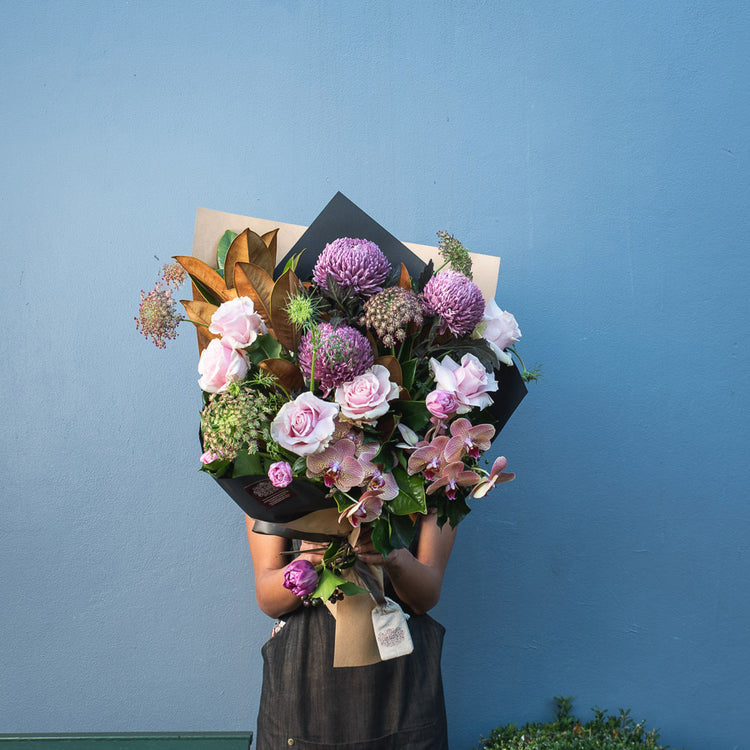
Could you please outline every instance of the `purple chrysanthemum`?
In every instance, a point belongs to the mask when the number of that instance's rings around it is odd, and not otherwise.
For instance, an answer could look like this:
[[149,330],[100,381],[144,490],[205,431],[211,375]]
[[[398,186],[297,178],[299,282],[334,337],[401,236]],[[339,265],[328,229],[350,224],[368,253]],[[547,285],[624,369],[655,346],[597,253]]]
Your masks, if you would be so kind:
[[485,303],[481,291],[475,283],[462,274],[452,270],[443,270],[433,276],[426,285],[423,292],[423,298],[429,311],[439,316],[443,323],[443,328],[447,327],[454,336],[465,336],[472,332],[483,316]]
[[306,333],[301,339],[298,350],[299,365],[305,375],[309,380],[315,353],[314,366],[314,378],[325,392],[341,385],[366,371],[373,365],[374,359],[372,348],[367,338],[355,328],[345,325],[334,326],[324,322],[315,329]]
[[344,289],[352,288],[356,292],[364,296],[369,296],[382,290],[384,283],[391,271],[390,263],[376,244],[365,239],[339,238],[326,245],[318,258],[313,271],[313,279],[319,286],[327,288],[327,278],[329,274]]

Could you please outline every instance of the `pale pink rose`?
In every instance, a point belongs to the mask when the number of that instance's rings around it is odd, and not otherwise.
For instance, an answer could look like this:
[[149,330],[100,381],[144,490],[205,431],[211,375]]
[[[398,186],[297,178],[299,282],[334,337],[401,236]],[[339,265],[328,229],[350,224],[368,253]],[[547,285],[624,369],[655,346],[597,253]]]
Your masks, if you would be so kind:
[[352,380],[336,388],[335,399],[341,406],[341,414],[354,421],[372,423],[388,412],[389,406],[388,402],[398,397],[400,390],[398,385],[390,381],[388,369],[381,365],[374,365],[371,369],[356,377]]
[[335,428],[334,418],[339,414],[339,405],[321,400],[307,390],[291,402],[285,403],[279,411],[270,426],[271,437],[284,448],[300,456],[313,454],[324,450],[332,438]]
[[515,318],[510,312],[501,310],[493,299],[486,304],[483,318],[477,326],[474,332],[473,336],[484,338],[501,361],[507,365],[513,365],[513,359],[504,350],[521,339],[521,333]]
[[287,487],[291,482],[293,477],[291,465],[285,461],[279,461],[271,464],[268,471],[268,478],[275,487]]
[[426,396],[426,407],[431,414],[440,419],[446,419],[456,413],[459,407],[459,404],[456,397],[452,392],[444,390],[433,390]]
[[243,379],[248,371],[248,365],[243,354],[222,339],[212,339],[201,354],[198,367],[201,377],[198,382],[201,389],[206,392],[210,393],[225,392],[230,382]]
[[255,312],[253,300],[248,297],[238,297],[222,303],[212,316],[209,331],[222,337],[222,339],[233,347],[238,349],[250,346],[256,339],[259,333],[266,333],[267,329],[261,317]]
[[431,357],[430,364],[438,389],[447,391],[454,394],[459,404],[458,413],[465,413],[474,407],[483,409],[492,404],[492,399],[489,393],[497,390],[497,383],[493,374],[487,372],[475,355],[466,354],[462,357],[460,366],[449,356],[445,356],[441,363]]

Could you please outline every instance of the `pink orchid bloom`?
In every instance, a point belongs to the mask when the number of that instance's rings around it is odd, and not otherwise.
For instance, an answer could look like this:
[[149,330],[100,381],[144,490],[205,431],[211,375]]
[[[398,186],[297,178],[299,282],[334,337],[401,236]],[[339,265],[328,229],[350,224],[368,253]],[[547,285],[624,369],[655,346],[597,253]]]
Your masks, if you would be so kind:
[[371,522],[380,516],[384,502],[381,493],[377,490],[367,490],[355,504],[345,509],[339,516],[339,523],[346,517],[352,526],[357,529],[362,523]]
[[430,485],[425,492],[428,494],[432,494],[442,487],[446,487],[445,492],[449,499],[454,500],[458,486],[469,486],[474,485],[481,481],[480,476],[474,472],[466,470],[462,461],[448,463],[439,478]]
[[449,440],[447,436],[440,436],[433,439],[431,443],[418,448],[409,458],[408,463],[408,472],[411,476],[420,472],[424,472],[425,478],[429,481],[436,479],[440,474],[445,462],[444,449]]
[[361,484],[365,476],[364,468],[355,457],[355,443],[348,439],[343,439],[329,446],[321,452],[308,455],[307,460],[307,477],[323,478],[326,487],[335,487],[342,491],[347,492],[354,486]]
[[450,426],[451,437],[445,449],[445,455],[447,462],[451,463],[462,459],[465,454],[474,459],[478,458],[481,451],[487,450],[495,433],[495,429],[492,425],[486,424],[472,426],[469,420],[465,418],[458,418]]
[[380,449],[379,444],[371,444],[365,444],[358,456],[358,458],[365,472],[365,489],[380,491],[385,502],[393,499],[399,494],[399,488],[395,478],[391,472],[382,472],[381,467],[371,461]]
[[493,464],[488,478],[479,482],[471,491],[470,496],[479,498],[483,497],[497,484],[513,481],[516,474],[503,472],[503,470],[507,465],[507,459],[503,456],[496,458]]

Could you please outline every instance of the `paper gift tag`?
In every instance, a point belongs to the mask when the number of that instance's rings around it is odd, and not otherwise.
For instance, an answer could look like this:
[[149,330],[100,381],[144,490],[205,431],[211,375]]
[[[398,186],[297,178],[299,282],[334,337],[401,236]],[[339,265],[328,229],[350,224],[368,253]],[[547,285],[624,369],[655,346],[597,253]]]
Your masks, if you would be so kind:
[[405,614],[397,603],[386,597],[384,604],[376,606],[372,609],[372,619],[375,636],[381,659],[386,660],[413,653],[413,642],[407,624]]

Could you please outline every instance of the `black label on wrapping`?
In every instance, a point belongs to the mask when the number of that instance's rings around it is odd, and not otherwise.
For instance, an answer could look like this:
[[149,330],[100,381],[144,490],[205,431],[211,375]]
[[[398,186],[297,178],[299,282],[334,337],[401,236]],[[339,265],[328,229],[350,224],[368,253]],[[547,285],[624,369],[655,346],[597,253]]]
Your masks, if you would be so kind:
[[271,508],[293,497],[294,493],[290,489],[283,487],[276,487],[268,480],[264,480],[244,487],[244,491],[260,503],[267,508]]

